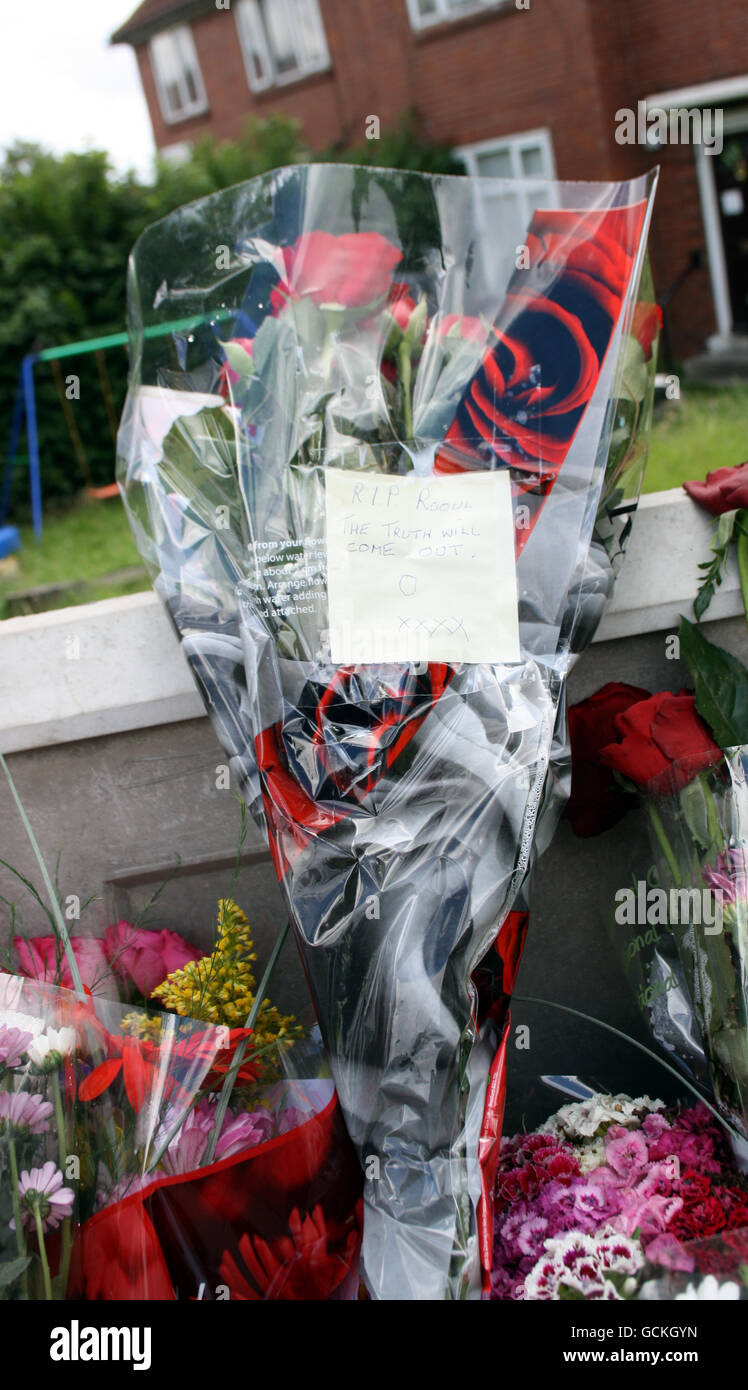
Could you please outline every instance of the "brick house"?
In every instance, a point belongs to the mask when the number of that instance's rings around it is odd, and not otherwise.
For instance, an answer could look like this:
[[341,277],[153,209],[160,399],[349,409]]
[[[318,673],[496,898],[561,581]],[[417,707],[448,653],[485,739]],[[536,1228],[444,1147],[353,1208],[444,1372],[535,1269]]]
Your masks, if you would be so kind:
[[[221,140],[237,137],[248,115],[281,110],[297,119],[310,148],[362,143],[367,116],[377,115],[384,130],[410,108],[417,110],[424,138],[454,145],[470,173],[531,176],[542,199],[543,179],[601,179],[633,176],[658,161],[662,172],[652,236],[652,252],[658,295],[665,300],[676,285],[669,308],[673,349],[682,359],[709,349],[748,359],[748,28],[743,0],[444,0],[144,0],[111,39],[134,47],[158,149],[176,155],[206,131]],[[624,108],[638,114],[641,134],[649,111],[723,112],[723,149],[708,151],[706,142],[617,143],[617,112]]]

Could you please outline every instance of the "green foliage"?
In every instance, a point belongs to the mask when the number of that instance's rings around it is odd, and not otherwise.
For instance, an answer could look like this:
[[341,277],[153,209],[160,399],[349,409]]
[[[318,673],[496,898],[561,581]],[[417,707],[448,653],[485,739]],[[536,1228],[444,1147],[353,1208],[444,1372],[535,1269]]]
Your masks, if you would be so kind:
[[[280,115],[248,122],[239,141],[219,144],[208,138],[196,143],[187,162],[177,165],[159,160],[153,181],[143,182],[132,173],[115,179],[104,151],[56,156],[35,145],[19,143],[7,150],[0,168],[0,455],[4,456],[20,362],[28,352],[124,329],[126,266],[131,247],[144,228],[178,206],[278,166],[314,159],[444,172],[460,171],[460,166],[445,147],[431,147],[418,138],[415,117],[411,114],[394,130],[351,151],[329,150],[311,155],[302,142],[296,123]],[[38,363],[35,371],[44,500],[73,498],[87,480],[69,434],[50,364]],[[114,443],[95,356],[63,359],[59,365],[63,386],[72,373],[80,378],[80,401],[71,401],[92,483],[99,485],[113,481]],[[116,348],[105,355],[114,413],[120,415],[126,388],[127,354]],[[28,515],[27,470],[22,462],[16,471],[12,503],[14,520]]]
[[694,686],[696,709],[709,727],[716,742],[721,748],[727,749],[748,744],[748,671],[739,659],[708,641],[701,629],[682,617],[679,630],[680,647],[682,658],[688,668]]

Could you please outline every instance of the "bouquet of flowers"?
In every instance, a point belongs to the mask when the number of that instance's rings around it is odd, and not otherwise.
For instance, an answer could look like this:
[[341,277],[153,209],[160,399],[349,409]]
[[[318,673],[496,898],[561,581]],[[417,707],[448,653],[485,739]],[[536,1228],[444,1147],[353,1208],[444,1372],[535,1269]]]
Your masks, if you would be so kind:
[[658,1042],[710,1093],[731,1131],[737,1158],[745,1166],[748,1155],[748,792],[746,783],[748,731],[745,703],[748,673],[738,659],[709,642],[700,629],[684,619],[680,629],[680,649],[694,682],[695,693],[662,691],[653,695],[634,687],[609,685],[571,710],[572,750],[580,752],[571,804],[573,820],[579,829],[589,828],[598,805],[597,829],[613,823],[634,791],[645,810],[653,860],[633,883],[616,893],[614,933],[643,1011]]
[[731,1298],[748,1297],[745,1260],[748,1255],[748,1185],[744,1177],[730,1170],[728,1151],[718,1125],[704,1106],[666,1109],[662,1101],[590,1092],[588,1100],[566,1104],[535,1132],[503,1140],[496,1185],[495,1256],[490,1297],[501,1300],[589,1300]]
[[[154,932],[122,921],[107,929],[103,940],[69,938],[53,898],[48,915],[55,931],[51,937],[16,937],[23,976],[0,972],[0,1296],[7,1298],[142,1299],[341,1299],[357,1294],[361,1177],[317,1034],[280,1012],[264,993],[285,936],[281,936],[259,987],[252,972],[257,956],[246,916],[230,898],[219,901],[215,949],[204,955],[167,928]],[[112,998],[115,980],[128,1002]],[[42,896],[24,879],[38,903]]]
[[531,203],[523,243],[500,215],[487,226],[479,211],[485,195],[499,208],[516,184],[315,165],[277,171],[178,211],[146,232],[134,250],[130,270],[131,386],[119,436],[119,480],[139,548],[177,628],[243,795],[266,833],[306,971],[345,1118],[365,1175],[364,1275],[373,1298],[476,1297],[490,1263],[490,1171],[502,1111],[508,986],[527,924],[523,891],[535,852],[552,830],[565,772],[564,691],[568,666],[596,629],[625,540],[646,454],[657,319],[644,263],[654,178],[618,185],[551,185]]

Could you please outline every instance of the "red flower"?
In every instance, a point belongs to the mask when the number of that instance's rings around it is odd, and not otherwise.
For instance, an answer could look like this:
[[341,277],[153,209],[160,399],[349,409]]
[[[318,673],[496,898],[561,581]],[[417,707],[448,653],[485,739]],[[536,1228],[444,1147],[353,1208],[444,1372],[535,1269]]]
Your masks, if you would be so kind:
[[616,726],[622,741],[603,748],[600,755],[602,762],[654,795],[671,795],[677,793],[700,772],[720,762],[723,754],[696,711],[694,696],[684,691],[674,694],[664,690],[630,707],[616,718]]
[[178,933],[165,929],[157,931],[136,927],[125,921],[120,921],[106,929],[105,936],[106,956],[112,968],[122,978],[131,980],[146,1000],[156,987],[164,981],[168,975],[184,967],[188,962],[200,959],[204,953],[185,941]]
[[595,835],[615,825],[628,810],[628,802],[609,769],[600,763],[600,751],[617,737],[616,718],[634,704],[647,699],[649,693],[645,689],[618,682],[609,682],[594,694],[569,708],[569,728],[572,763],[571,794],[566,811],[576,835],[582,837]]
[[677,1190],[687,1206],[703,1200],[712,1195],[711,1178],[707,1175],[699,1173],[693,1170],[688,1170],[683,1173]]
[[408,283],[396,282],[392,284],[388,295],[387,308],[403,333],[406,331],[411,318],[417,307],[410,293]]
[[392,272],[402,257],[402,252],[378,233],[348,233],[337,237],[321,230],[301,235],[292,246],[283,248],[286,281],[274,290],[273,307],[278,308],[279,294],[294,298],[309,296],[319,305],[349,308],[367,308],[388,294]]
[[484,359],[463,393],[434,465],[437,473],[459,472],[468,467],[509,467],[512,471],[513,494],[531,514],[515,531],[515,548],[519,555],[554,484],[597,385],[634,266],[636,248],[642,225],[644,204],[629,207],[581,212],[564,209],[535,211],[527,239],[528,263],[513,274]]
[[[20,973],[29,978],[58,984],[67,989],[73,989],[73,979],[66,955],[59,940],[55,935],[26,938],[19,936],[14,937],[14,945],[19,957]],[[100,992],[110,978],[103,941],[93,938],[72,937],[71,944],[83,984],[95,992]]]
[[748,461],[738,465],[723,467],[707,474],[706,480],[685,482],[684,487],[689,496],[715,516],[731,510],[748,507]]
[[705,1238],[714,1235],[725,1227],[725,1216],[721,1206],[715,1197],[709,1196],[701,1201],[690,1204],[678,1212],[668,1225],[668,1232],[683,1240],[689,1240]]
[[660,333],[663,322],[662,311],[657,303],[638,303],[634,311],[632,325],[632,332],[640,344],[647,359],[651,356],[653,343]]
[[289,1220],[289,1235],[275,1239],[270,1244],[258,1236],[243,1235],[238,1244],[244,1267],[240,1268],[229,1251],[225,1251],[219,1268],[222,1279],[229,1287],[232,1301],[284,1300],[327,1300],[352,1269],[358,1246],[359,1228],[332,1223],[328,1228],[322,1207],[317,1204],[312,1214],[302,1217],[298,1209],[292,1211]]

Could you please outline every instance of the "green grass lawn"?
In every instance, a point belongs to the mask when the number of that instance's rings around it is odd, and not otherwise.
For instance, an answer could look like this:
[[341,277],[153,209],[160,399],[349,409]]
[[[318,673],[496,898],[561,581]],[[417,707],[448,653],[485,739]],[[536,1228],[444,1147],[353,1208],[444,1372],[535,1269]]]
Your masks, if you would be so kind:
[[704,388],[685,384],[681,401],[665,403],[656,414],[651,438],[649,457],[643,491],[650,492],[678,487],[687,480],[704,478],[707,473],[721,467],[739,464],[748,459],[748,387]]
[[121,578],[111,582],[99,582],[104,577],[141,564],[121,500],[117,498],[104,501],[81,500],[65,511],[45,513],[42,540],[37,543],[30,526],[21,528],[22,548],[17,554],[18,570],[17,574],[7,573],[0,566],[0,616],[7,616],[8,595],[38,586],[83,581],[87,587],[51,597],[42,607],[68,606],[149,588],[149,582],[144,571],[138,576]]

